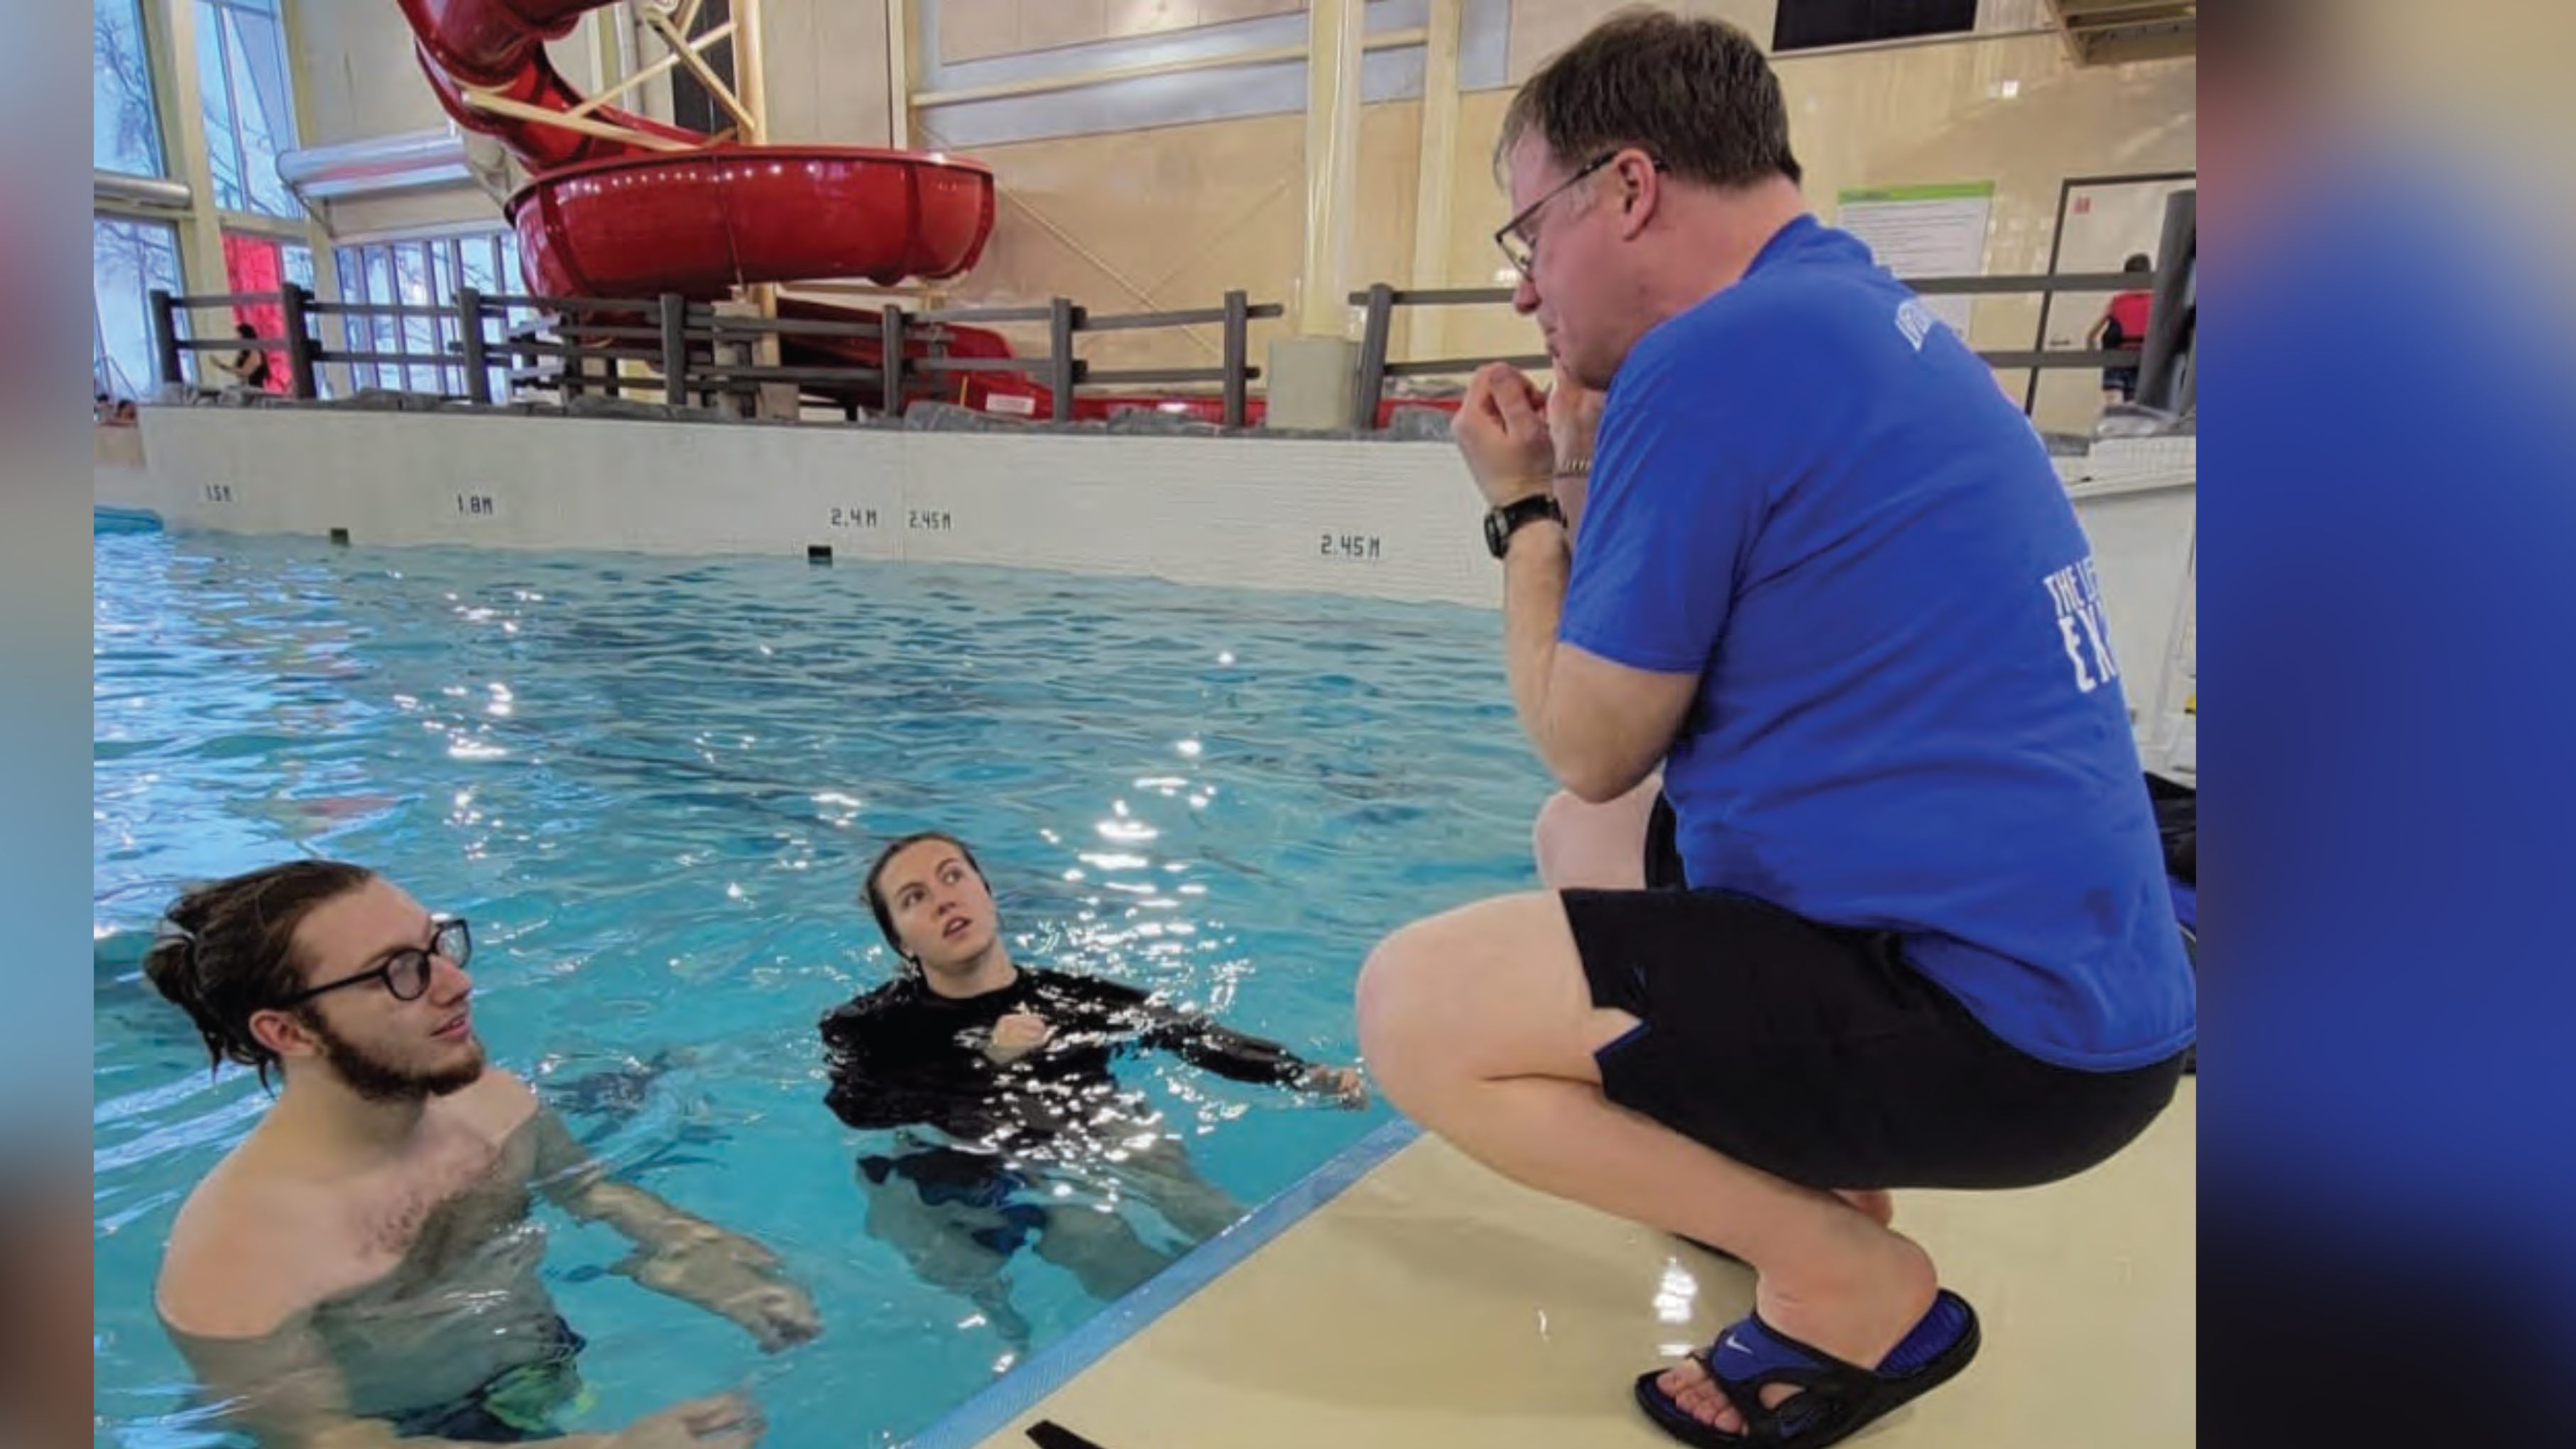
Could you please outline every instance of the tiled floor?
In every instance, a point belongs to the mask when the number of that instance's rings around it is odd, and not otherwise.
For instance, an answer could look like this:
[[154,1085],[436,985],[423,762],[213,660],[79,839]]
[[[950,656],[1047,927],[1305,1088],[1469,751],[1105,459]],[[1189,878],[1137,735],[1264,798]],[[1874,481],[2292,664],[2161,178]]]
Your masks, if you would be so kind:
[[[1704,1342],[1750,1303],[1746,1272],[1666,1237],[1511,1185],[1428,1138],[1402,1150],[1333,1201],[1154,1322],[986,1442],[987,1449],[1029,1449],[1028,1426],[1049,1419],[1106,1449],[1554,1449],[1670,1446],[1631,1404],[1629,1381],[1658,1358]],[[2119,1158],[2080,1179],[2041,1190],[1995,1194],[1899,1193],[1899,1226],[1924,1242],[1985,1323],[1984,1353],[1963,1376],[1851,1441],[1904,1449],[2173,1449],[2194,1440],[2195,1086],[2187,1081],[2172,1110]]]

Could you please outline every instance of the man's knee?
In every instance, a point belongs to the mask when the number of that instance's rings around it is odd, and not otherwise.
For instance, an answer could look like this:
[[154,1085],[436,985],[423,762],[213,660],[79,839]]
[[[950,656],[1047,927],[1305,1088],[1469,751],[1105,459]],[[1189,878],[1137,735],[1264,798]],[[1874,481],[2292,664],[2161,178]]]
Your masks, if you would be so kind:
[[1581,812],[1589,808],[1570,792],[1559,790],[1549,797],[1536,816],[1532,834],[1533,855],[1542,881],[1552,888],[1560,888],[1570,855],[1577,850],[1575,838],[1581,830]]
[[1442,1069],[1440,1020],[1444,1001],[1455,1000],[1452,985],[1446,981],[1455,965],[1439,948],[1436,921],[1418,921],[1389,935],[1371,952],[1360,974],[1356,991],[1356,1015],[1362,1054],[1382,1091],[1400,1108]]
[[1374,1064],[1383,1050],[1396,1045],[1409,1026],[1408,1018],[1418,1011],[1422,955],[1409,939],[1418,928],[1410,925],[1382,939],[1366,958],[1355,987],[1355,1008],[1362,1051]]

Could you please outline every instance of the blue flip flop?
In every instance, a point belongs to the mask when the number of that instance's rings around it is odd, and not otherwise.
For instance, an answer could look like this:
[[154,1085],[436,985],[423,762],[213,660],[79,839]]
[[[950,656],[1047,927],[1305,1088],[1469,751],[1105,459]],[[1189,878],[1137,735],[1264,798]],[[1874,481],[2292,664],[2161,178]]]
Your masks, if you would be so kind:
[[[1961,1372],[1977,1354],[1981,1340],[1978,1318],[1963,1297],[1942,1289],[1933,1306],[1877,1369],[1862,1368],[1791,1338],[1751,1314],[1720,1334],[1700,1362],[1746,1423],[1745,1433],[1728,1433],[1695,1419],[1657,1385],[1663,1369],[1640,1375],[1635,1386],[1636,1399],[1649,1417],[1669,1435],[1698,1449],[1745,1449],[1749,1446],[1791,1446],[1812,1449],[1834,1444]],[[1775,1409],[1763,1405],[1762,1389],[1775,1384],[1793,1385],[1801,1391]]]

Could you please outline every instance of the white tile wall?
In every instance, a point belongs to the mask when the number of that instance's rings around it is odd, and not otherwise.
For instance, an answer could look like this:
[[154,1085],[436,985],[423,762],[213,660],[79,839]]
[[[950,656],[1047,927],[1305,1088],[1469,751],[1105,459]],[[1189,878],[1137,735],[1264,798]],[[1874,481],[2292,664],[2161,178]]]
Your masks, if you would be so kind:
[[[912,433],[819,427],[222,408],[145,408],[141,417],[147,468],[99,467],[95,487],[100,504],[154,509],[176,527],[321,536],[342,527],[361,545],[463,543],[510,548],[802,554],[828,544],[837,557],[952,561],[1497,607],[1500,574],[1481,544],[1479,503],[1455,451],[1446,445],[1289,440]],[[2192,439],[2106,441],[2087,459],[2059,460],[2098,562],[2132,716],[2152,758],[2193,747],[2179,706],[2192,697],[2191,580],[2197,514]]]
[[100,502],[156,509],[176,527],[321,535],[340,527],[365,544],[471,543],[520,548],[795,553],[826,543],[838,556],[958,561],[1491,606],[1499,602],[1499,574],[1480,541],[1481,506],[1454,451],[1444,444],[1344,443],[1299,440],[909,433],[832,428],[353,412],[154,408],[143,421],[148,471],[99,478]]

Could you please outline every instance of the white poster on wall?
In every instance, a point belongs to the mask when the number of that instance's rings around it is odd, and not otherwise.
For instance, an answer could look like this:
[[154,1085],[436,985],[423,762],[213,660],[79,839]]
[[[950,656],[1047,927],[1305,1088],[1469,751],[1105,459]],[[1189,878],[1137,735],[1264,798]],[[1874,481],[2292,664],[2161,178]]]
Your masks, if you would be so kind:
[[[1837,224],[1869,246],[1878,261],[1899,278],[1982,275],[1995,185],[1991,181],[1847,190],[1839,192]],[[1974,297],[1955,295],[1925,298],[1928,307],[1964,339],[1968,337]]]

